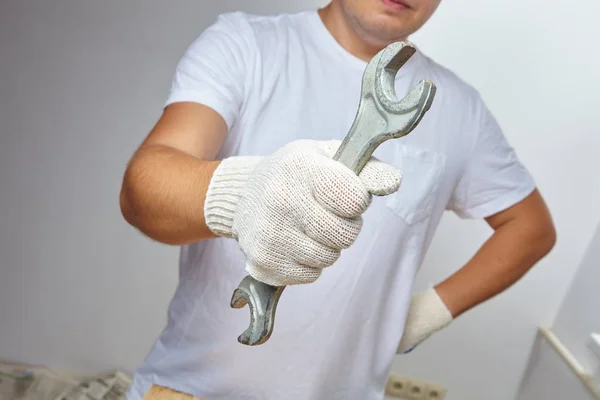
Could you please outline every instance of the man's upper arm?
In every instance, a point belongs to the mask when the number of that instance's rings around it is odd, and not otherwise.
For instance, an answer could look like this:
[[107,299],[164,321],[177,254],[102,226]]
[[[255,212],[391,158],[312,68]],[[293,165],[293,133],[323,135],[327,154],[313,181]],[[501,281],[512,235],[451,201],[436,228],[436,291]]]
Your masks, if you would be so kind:
[[249,26],[240,13],[222,15],[197,38],[189,46],[177,65],[163,113],[158,121],[142,145],[159,145],[168,146],[206,160],[213,160],[226,139],[227,133],[238,118],[243,103],[249,65],[253,56],[252,37]]
[[479,100],[478,132],[464,171],[448,203],[447,208],[463,218],[486,218],[505,210],[524,200],[535,191],[536,185],[532,176],[517,156],[516,152],[511,146],[504,135],[497,121],[480,98]]
[[210,107],[195,102],[179,102],[167,106],[157,123],[144,141],[142,146],[158,145],[172,148],[207,161],[214,160],[225,140],[227,135],[227,125],[222,116]]

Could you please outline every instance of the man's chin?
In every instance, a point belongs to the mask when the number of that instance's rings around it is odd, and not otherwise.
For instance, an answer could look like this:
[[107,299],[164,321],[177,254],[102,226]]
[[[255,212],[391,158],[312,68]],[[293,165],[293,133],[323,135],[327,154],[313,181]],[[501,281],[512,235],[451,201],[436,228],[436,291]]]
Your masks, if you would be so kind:
[[404,40],[409,36],[410,32],[406,25],[396,19],[392,19],[386,16],[375,18],[369,25],[370,36],[374,39],[382,43],[388,44],[395,41]]

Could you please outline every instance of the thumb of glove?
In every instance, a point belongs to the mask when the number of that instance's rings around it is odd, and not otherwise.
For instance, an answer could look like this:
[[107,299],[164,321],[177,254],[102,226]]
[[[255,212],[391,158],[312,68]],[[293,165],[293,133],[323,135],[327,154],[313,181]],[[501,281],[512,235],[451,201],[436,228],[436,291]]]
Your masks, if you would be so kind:
[[[374,195],[381,196],[392,194],[398,190],[402,182],[403,175],[401,170],[394,166],[380,160],[372,155],[369,160],[365,165],[359,174],[359,177],[365,186],[368,192]],[[329,158],[333,158],[342,142],[341,140],[330,140],[318,142],[318,149],[320,153]]]

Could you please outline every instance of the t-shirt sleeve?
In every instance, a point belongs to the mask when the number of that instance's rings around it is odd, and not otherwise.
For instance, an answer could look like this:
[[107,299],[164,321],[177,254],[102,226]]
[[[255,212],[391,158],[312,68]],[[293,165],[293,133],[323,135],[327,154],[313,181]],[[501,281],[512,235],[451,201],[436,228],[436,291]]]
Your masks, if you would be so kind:
[[446,208],[452,211],[462,218],[484,218],[506,209],[522,200],[534,190],[536,185],[533,177],[519,159],[515,151],[509,143],[497,121],[480,99],[479,127],[474,145],[469,159]]
[[196,102],[207,106],[213,109],[223,117],[229,129],[233,125],[237,118],[242,105],[247,79],[247,70],[246,66],[251,64],[250,60],[252,56],[250,26],[244,19],[234,14],[224,14],[219,16],[215,22],[200,34],[187,49],[177,65],[165,106],[178,102]]

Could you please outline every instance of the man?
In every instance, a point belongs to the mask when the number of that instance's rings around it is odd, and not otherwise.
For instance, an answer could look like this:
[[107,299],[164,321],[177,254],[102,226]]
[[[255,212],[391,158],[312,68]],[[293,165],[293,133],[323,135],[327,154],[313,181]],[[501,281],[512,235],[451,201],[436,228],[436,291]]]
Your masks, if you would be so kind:
[[[463,313],[508,288],[553,248],[555,237],[552,220],[533,179],[520,162],[476,90],[418,51],[398,73],[396,88],[400,98],[422,79],[432,79],[438,90],[431,109],[410,136],[382,144],[358,178],[331,158],[353,121],[359,100],[362,75],[368,61],[391,41],[406,40],[430,18],[440,2],[432,0],[334,0],[323,9],[266,17],[237,12],[222,15],[193,42],[179,63],[164,112],[127,167],[120,201],[125,219],[151,239],[181,247],[180,282],[169,310],[169,323],[136,373],[128,399],[140,399],[154,386],[211,399],[381,399],[393,355],[413,349]],[[413,280],[445,209],[465,218],[483,218],[495,231],[472,259],[441,283],[411,297]],[[247,273],[269,284],[289,285],[280,300],[275,328],[270,340],[257,348],[240,345],[236,338],[248,325],[248,311],[229,308],[230,295]]]

